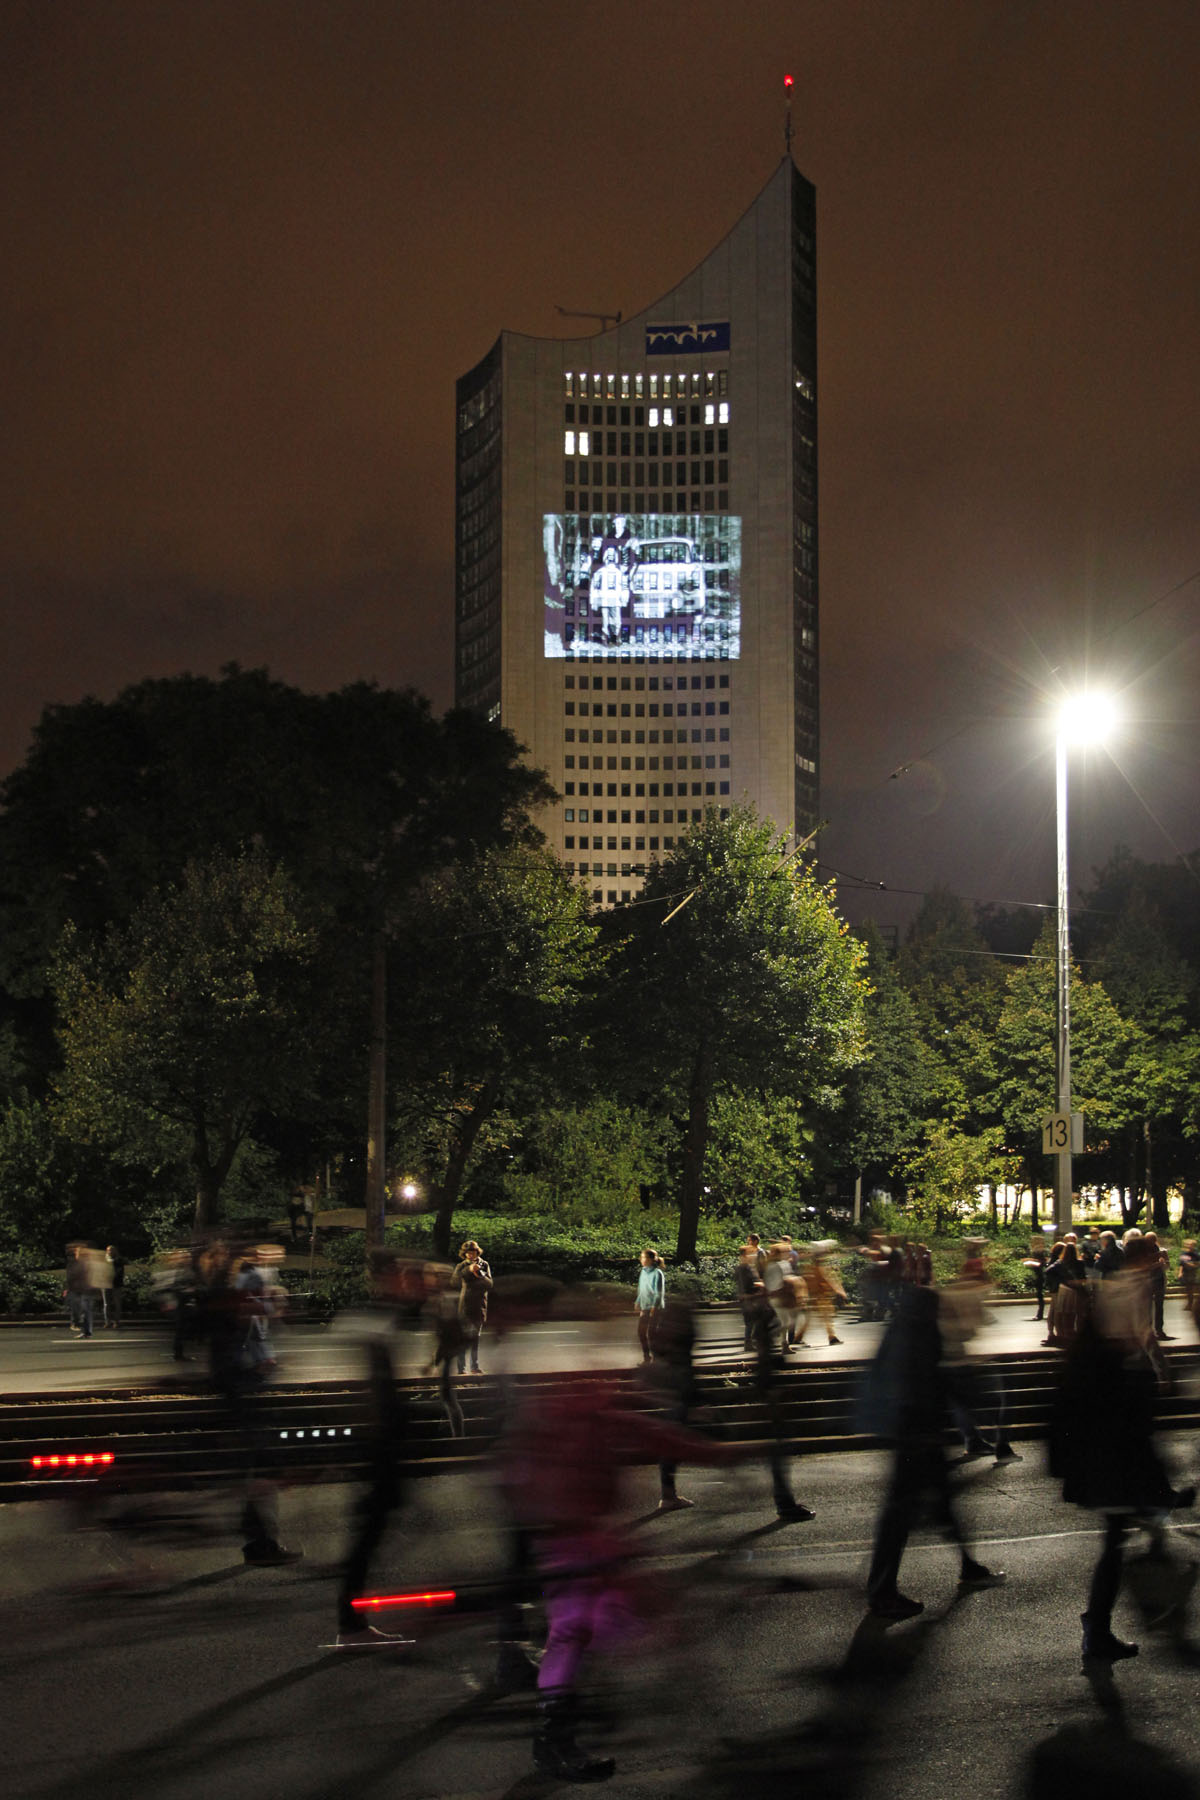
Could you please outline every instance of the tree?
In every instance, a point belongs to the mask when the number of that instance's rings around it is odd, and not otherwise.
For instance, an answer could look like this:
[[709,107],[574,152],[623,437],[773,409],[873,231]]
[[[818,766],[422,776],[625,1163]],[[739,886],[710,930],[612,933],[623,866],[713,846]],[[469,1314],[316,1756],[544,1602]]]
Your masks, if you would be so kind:
[[934,1112],[946,1089],[937,1058],[924,1039],[917,1006],[901,985],[878,931],[870,926],[863,935],[866,977],[869,983],[864,1012],[864,1055],[847,1077],[841,1106],[829,1124],[827,1153],[838,1169],[851,1169],[859,1180],[890,1185],[903,1181],[906,1162],[924,1136],[924,1121]]
[[955,1216],[966,1206],[976,1207],[980,1189],[1006,1179],[1011,1161],[1004,1151],[1002,1130],[998,1127],[966,1132],[945,1121],[930,1121],[923,1143],[907,1157],[905,1171],[912,1190],[910,1208],[920,1229],[940,1234],[946,1218]]
[[748,808],[737,807],[724,819],[712,808],[663,862],[652,865],[639,907],[614,918],[614,977],[607,1000],[607,1055],[613,1078],[628,1091],[680,1118],[681,1176],[677,1256],[694,1260],[714,1099],[719,1093],[788,1096],[808,1108],[834,1099],[837,1085],[862,1054],[862,952],[834,911],[831,893],[785,855],[786,842]]
[[435,1246],[443,1256],[449,1252],[454,1209],[479,1135],[516,1084],[550,1079],[557,1063],[578,1053],[581,1003],[594,974],[597,932],[588,915],[588,902],[550,852],[529,845],[488,851],[435,875],[416,893],[396,927],[393,955],[401,974],[392,1024],[392,1051],[397,1074],[396,1135],[408,1158],[420,1161],[436,1203]]
[[[22,1061],[39,1072],[42,1092],[57,1061],[47,983],[58,940],[69,924],[80,948],[101,943],[108,926],[125,927],[150,896],[179,881],[186,864],[255,847],[288,875],[322,933],[320,1019],[326,1078],[319,1095],[275,1134],[293,1161],[292,1179],[360,1136],[372,1006],[381,1017],[387,1001],[380,976],[388,929],[407,891],[433,871],[484,846],[536,837],[527,809],[550,796],[544,776],[524,766],[512,735],[471,714],[456,711],[437,721],[421,696],[358,684],[327,695],[305,694],[255,671],[230,666],[215,680],[187,675],[137,684],[113,699],[46,709],[27,760],[0,787],[0,1017],[6,1000],[22,1037]],[[376,1054],[369,1063],[374,1092],[383,1096],[383,1065]]]
[[[1009,974],[994,1033],[989,1041],[984,1076],[984,1105],[1004,1127],[1006,1145],[1022,1159],[1031,1189],[1040,1185],[1042,1169],[1041,1124],[1044,1114],[1055,1109],[1055,952],[1051,929],[1046,927],[1029,962]],[[1100,982],[1086,982],[1074,965],[1071,975],[1072,1102],[1084,1112],[1087,1148],[1098,1157],[1129,1122],[1137,1030],[1120,1014]]]
[[57,1086],[59,1122],[82,1138],[107,1144],[153,1163],[184,1155],[194,1173],[197,1228],[217,1223],[222,1187],[260,1112],[300,1107],[314,1087],[314,1054],[305,1022],[311,1001],[316,934],[303,923],[290,881],[256,852],[188,864],[179,884],[150,895],[125,926],[111,925],[99,947],[68,926],[53,969],[63,1060]]
[[504,1141],[505,1169],[496,1183],[507,1205],[528,1213],[550,1212],[565,1220],[573,1217],[593,1222],[628,1220],[661,1188],[666,1173],[663,1122],[600,1092],[571,1103],[559,1070],[548,1087],[545,1069],[539,1069],[533,1081],[521,1081],[513,1110],[517,1114]]
[[988,1033],[1002,994],[1003,976],[969,904],[942,886],[927,894],[897,958],[899,982],[914,1004],[927,1049],[933,1060],[926,1065],[934,1085],[931,1110],[947,1121],[963,1122],[970,1119],[978,1086],[978,1059],[981,1039]]

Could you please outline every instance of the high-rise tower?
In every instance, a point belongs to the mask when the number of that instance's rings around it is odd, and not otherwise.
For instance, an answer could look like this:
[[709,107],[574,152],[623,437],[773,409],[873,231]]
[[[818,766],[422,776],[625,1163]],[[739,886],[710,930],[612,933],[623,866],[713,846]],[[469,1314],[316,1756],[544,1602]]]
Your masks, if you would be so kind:
[[740,221],[691,274],[643,312],[586,339],[538,339],[506,332],[456,389],[456,702],[494,716],[511,729],[563,796],[540,822],[563,860],[606,905],[635,896],[649,862],[706,809],[746,798],[780,827],[802,835],[816,823],[818,804],[818,612],[815,192],[787,156]]

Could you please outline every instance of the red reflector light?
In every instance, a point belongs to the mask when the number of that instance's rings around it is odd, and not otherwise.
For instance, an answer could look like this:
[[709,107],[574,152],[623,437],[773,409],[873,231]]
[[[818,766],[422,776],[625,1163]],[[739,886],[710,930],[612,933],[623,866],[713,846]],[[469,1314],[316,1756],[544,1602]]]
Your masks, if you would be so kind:
[[33,1469],[65,1467],[111,1465],[115,1459],[113,1452],[101,1453],[72,1453],[64,1455],[56,1454],[45,1456],[34,1456],[30,1460]]
[[455,1590],[437,1590],[435,1591],[415,1592],[353,1599],[352,1606],[358,1610],[373,1610],[386,1607],[401,1606],[426,1606],[431,1607],[452,1605],[457,1597]]

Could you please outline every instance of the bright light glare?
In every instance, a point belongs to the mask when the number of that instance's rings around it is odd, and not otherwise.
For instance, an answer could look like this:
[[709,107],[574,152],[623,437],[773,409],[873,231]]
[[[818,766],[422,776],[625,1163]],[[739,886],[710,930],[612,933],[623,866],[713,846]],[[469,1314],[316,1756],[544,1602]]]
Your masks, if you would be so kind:
[[1111,734],[1118,722],[1118,709],[1111,695],[1097,692],[1087,692],[1068,697],[1059,709],[1058,730],[1067,742],[1080,745],[1101,743]]

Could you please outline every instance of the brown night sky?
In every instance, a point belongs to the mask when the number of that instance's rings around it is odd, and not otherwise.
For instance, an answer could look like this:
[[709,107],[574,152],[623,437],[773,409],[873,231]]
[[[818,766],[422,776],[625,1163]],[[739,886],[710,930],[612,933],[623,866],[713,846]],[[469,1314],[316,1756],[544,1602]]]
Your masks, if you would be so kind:
[[[1135,721],[1115,752],[1074,777],[1074,854],[1080,874],[1121,839],[1157,860],[1199,845],[1200,561],[1200,150],[1195,118],[1200,12],[1193,0],[845,0],[727,5],[398,3],[312,0],[1,0],[0,407],[1,771],[20,761],[43,705],[234,660],[322,690],[362,676],[451,699],[453,383],[505,326],[541,335],[564,329],[554,306],[632,313],[678,282],[748,206],[782,154],[782,74],[796,74],[796,161],[818,186],[825,855],[840,868],[918,890],[938,878],[981,898],[1046,898],[1052,875],[1052,781],[1045,726],[1035,720],[1057,667],[1111,672]],[[1130,625],[1123,622],[1180,582],[1188,585]]]

